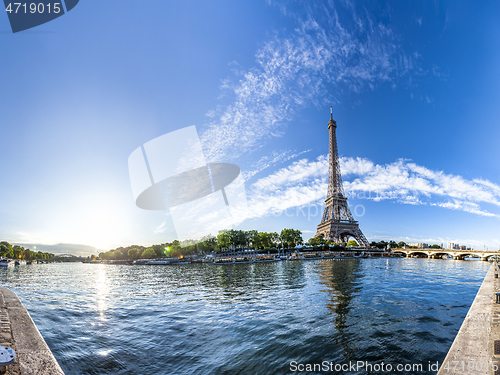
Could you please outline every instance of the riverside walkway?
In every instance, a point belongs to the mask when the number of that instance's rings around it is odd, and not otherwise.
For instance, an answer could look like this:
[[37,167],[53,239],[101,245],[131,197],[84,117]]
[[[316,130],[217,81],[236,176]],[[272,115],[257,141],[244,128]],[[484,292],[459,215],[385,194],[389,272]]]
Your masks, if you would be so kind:
[[498,278],[499,269],[497,263],[493,263],[488,271],[478,292],[446,357],[443,362],[437,375],[500,375],[500,303],[496,303],[496,293],[500,293],[500,278]]
[[14,363],[6,367],[5,374],[20,375],[65,375],[36,327],[29,314],[15,293],[5,288],[0,287],[0,346],[7,346],[15,350],[16,354],[16,358]]

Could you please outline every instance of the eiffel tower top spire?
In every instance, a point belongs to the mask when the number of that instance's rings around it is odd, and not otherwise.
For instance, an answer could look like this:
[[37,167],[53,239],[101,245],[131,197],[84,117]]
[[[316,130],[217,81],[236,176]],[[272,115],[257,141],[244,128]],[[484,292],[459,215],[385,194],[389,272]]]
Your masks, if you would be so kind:
[[336,129],[336,122],[333,118],[333,110],[331,105],[330,109],[331,107],[331,116],[330,120],[328,124],[328,128],[330,128],[330,126],[334,126]]

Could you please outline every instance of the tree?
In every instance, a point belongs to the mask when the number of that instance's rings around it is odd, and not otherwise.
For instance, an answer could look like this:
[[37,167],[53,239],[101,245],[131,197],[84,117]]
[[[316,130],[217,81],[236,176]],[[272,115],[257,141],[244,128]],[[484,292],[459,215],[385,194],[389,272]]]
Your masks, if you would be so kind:
[[276,232],[270,232],[269,235],[269,244],[273,247],[277,247],[277,245],[280,240],[280,235]]
[[404,248],[406,245],[406,243],[402,241],[397,244],[398,248]]
[[24,249],[23,253],[22,254],[23,259],[25,259],[29,260],[34,258],[34,254],[36,254],[29,249]]
[[246,236],[248,241],[248,245],[250,248],[250,243],[252,248],[257,249],[261,246],[261,239],[257,230],[251,230],[246,232]]
[[347,247],[358,247],[358,243],[354,240],[350,240],[347,244]]
[[247,241],[247,235],[245,231],[232,229],[226,232],[229,234],[231,244],[233,248],[239,248],[246,245]]
[[201,242],[198,245],[199,252],[200,251],[204,253],[208,253],[217,249],[217,238],[211,235],[208,235],[203,237]]
[[179,242],[179,241],[176,240],[171,243],[173,244],[168,244],[166,245],[170,245],[165,248],[167,249],[166,252],[167,257],[171,258],[180,257],[178,256],[182,255],[182,248]]
[[228,249],[231,244],[231,238],[229,235],[227,230],[220,230],[218,235],[217,236],[217,243],[219,248],[222,249]]
[[13,257],[17,259],[22,257],[24,254],[24,250],[26,250],[22,247],[17,245],[15,246],[14,246],[12,251],[13,253]]
[[112,253],[110,252],[103,252],[99,253],[99,258],[103,260],[110,260],[111,258]]
[[294,248],[298,245],[303,243],[302,237],[302,233],[300,230],[288,229],[286,228],[281,231],[280,238],[284,248],[290,248],[290,247]]
[[271,234],[267,232],[259,232],[258,235],[258,248],[261,249],[271,247],[272,243],[272,241]]
[[313,246],[318,246],[323,238],[323,236],[318,236],[314,237],[311,237],[307,242],[308,245]]
[[1,242],[0,243],[0,255],[11,258],[13,257],[12,249],[12,245],[9,243],[5,241]]
[[160,244],[156,244],[158,245],[153,245],[151,248],[155,251],[156,257],[162,257],[164,254],[164,246]]
[[128,251],[128,256],[133,259],[137,259],[138,258],[140,253],[138,249],[134,248],[129,250]]
[[370,246],[379,248],[380,249],[386,249],[389,244],[389,243],[385,241],[382,241],[378,242],[372,242],[371,241]]
[[142,252],[141,257],[145,259],[151,259],[156,257],[156,253],[153,248],[147,248]]

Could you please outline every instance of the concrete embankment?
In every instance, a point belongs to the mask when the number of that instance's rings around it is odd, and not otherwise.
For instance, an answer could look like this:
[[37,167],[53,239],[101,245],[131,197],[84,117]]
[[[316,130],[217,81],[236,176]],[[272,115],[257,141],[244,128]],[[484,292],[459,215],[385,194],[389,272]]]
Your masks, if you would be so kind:
[[31,374],[35,375],[65,375],[36,327],[29,314],[15,293],[7,289],[0,287],[0,346],[8,346],[14,349],[16,353],[16,359],[14,363],[8,366],[6,374],[27,375]]
[[[495,273],[498,269],[496,264],[492,264],[484,279],[482,284],[456,337],[437,375],[479,375],[500,374],[500,372],[495,372],[493,353],[493,341],[491,340],[493,311],[495,308],[495,303],[494,296],[499,279],[495,279]],[[500,369],[500,356],[497,360],[496,364]]]

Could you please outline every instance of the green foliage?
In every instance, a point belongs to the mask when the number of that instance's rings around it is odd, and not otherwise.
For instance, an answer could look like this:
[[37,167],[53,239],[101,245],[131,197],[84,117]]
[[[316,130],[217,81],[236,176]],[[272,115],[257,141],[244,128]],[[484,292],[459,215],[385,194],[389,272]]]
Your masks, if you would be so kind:
[[18,245],[13,246],[9,243],[3,240],[0,244],[0,256],[8,258],[17,259],[23,259],[27,260],[36,259],[50,259],[54,257],[54,255],[49,253],[44,253],[39,251],[35,253],[31,250]]
[[249,243],[253,249],[256,249],[261,248],[259,247],[262,246],[261,236],[260,238],[259,233],[257,230],[251,230],[246,232],[246,236]]
[[371,242],[370,245],[372,247],[376,247],[380,249],[386,249],[389,244],[389,243],[385,241],[382,241],[378,242]]
[[138,249],[134,248],[129,250],[128,251],[128,256],[133,259],[137,259],[139,257],[140,251]]
[[144,250],[141,255],[141,258],[146,259],[151,259],[156,257],[156,253],[153,248],[148,248]]
[[227,232],[230,237],[231,246],[235,249],[244,247],[248,243],[247,238],[247,234],[245,231],[241,230],[234,230],[232,229]]
[[270,232],[269,235],[270,244],[274,247],[276,247],[278,244],[280,240],[280,235],[278,233],[274,232]]
[[266,232],[259,232],[258,235],[258,248],[261,249],[266,248],[271,246],[271,234]]
[[153,245],[152,248],[155,251],[156,257],[162,257],[164,254],[164,246],[160,244],[158,245]]
[[286,228],[281,231],[280,238],[284,248],[288,249],[289,248],[294,248],[298,245],[303,244],[302,233],[300,230],[288,229]]
[[211,235],[206,235],[208,236],[203,237],[201,242],[198,245],[198,251],[205,254],[209,253],[213,251],[217,251],[217,238]]
[[308,240],[307,244],[314,247],[318,247],[319,245],[323,245],[327,242],[324,238],[324,237],[320,235],[320,236],[313,237]]
[[170,243],[159,244],[153,245],[148,248],[136,245],[114,249],[99,254],[99,259],[104,260],[115,260],[148,259],[160,257],[178,258],[182,256],[187,256],[208,254],[215,251],[220,251],[232,249],[237,250],[248,248],[261,249],[263,253],[270,251],[275,254],[279,251],[275,248],[281,243],[285,244],[289,248],[294,248],[299,244],[303,243],[301,231],[292,229],[285,229],[279,234],[275,232],[259,232],[255,230],[246,231],[230,229],[231,230],[220,230],[217,236],[208,235],[204,237],[199,241],[195,240],[186,240],[181,243],[177,240]]
[[350,240],[347,244],[347,247],[358,247],[358,243],[354,240]]
[[218,235],[217,236],[217,241],[219,249],[223,250],[227,250],[231,244],[231,238],[227,230],[220,230]]

